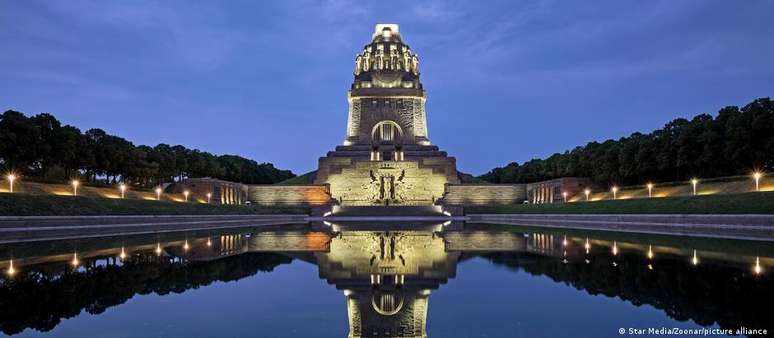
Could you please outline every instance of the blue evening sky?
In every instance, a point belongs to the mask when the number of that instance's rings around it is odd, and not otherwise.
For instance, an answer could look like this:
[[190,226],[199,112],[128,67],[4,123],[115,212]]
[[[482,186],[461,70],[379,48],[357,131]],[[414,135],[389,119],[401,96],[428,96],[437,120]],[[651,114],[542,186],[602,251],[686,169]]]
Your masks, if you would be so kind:
[[375,23],[398,23],[405,41],[419,54],[427,98],[430,140],[457,158],[460,170],[479,175],[491,168],[567,150],[590,141],[622,137],[636,131],[650,131],[677,117],[687,117],[774,94],[774,1],[461,1],[457,2],[383,1],[62,1],[0,0],[0,110],[13,109],[29,113],[49,112],[82,130],[97,127],[140,144],[179,144],[219,154],[237,154],[290,169],[299,174],[316,168],[317,159],[344,139],[347,112],[346,91],[351,83],[354,57],[369,40]]

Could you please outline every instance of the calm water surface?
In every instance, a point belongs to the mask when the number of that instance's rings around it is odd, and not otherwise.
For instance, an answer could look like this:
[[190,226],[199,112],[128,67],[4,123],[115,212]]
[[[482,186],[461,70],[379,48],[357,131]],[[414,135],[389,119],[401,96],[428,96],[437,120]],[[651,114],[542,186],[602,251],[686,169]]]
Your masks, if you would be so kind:
[[1,333],[18,337],[49,336],[66,337],[348,337],[557,337],[621,337],[620,328],[675,328],[772,329],[774,290],[770,269],[774,262],[774,247],[769,243],[577,231],[567,233],[533,227],[497,227],[469,225],[465,231],[434,232],[428,229],[386,231],[346,229],[336,233],[309,230],[306,226],[213,233],[188,233],[35,243],[0,246],[0,324]]

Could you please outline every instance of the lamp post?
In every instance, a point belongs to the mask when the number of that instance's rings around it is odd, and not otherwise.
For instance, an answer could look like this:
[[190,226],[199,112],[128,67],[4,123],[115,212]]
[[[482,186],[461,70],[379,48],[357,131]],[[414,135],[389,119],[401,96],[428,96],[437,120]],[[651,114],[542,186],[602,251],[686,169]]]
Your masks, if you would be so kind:
[[126,185],[122,183],[119,186],[121,193],[121,198],[124,199],[125,197]]
[[651,198],[652,196],[652,190],[654,185],[651,183],[647,183],[647,186],[646,184],[648,191],[648,197]]
[[587,189],[584,190],[584,194],[585,194],[586,201],[589,201],[589,197],[591,192],[591,190],[587,188]]
[[[759,182],[762,176],[762,173],[760,172],[756,172],[752,174],[755,181],[755,192],[760,191],[759,188]],[[10,175],[8,176],[10,177]],[[8,179],[10,180],[10,178]]]
[[565,203],[567,202],[567,198],[568,194],[567,192],[562,192],[563,200],[564,204]]
[[697,195],[697,188],[698,180],[697,178],[693,178],[692,177],[691,182],[693,189],[693,195]]
[[78,180],[74,180],[71,182],[73,189],[73,196],[77,196],[77,189],[79,185],[79,181]]
[[617,197],[618,186],[617,188],[617,186],[613,186],[611,189],[613,196],[614,201]]
[[16,178],[17,177],[13,174],[8,174],[7,178],[9,182],[9,192],[12,193],[13,193],[13,188],[14,182]]
[[206,195],[207,199],[207,203],[210,204],[211,204],[211,201],[212,193],[207,193]]
[[162,190],[160,187],[157,187],[155,190],[155,191],[157,195],[157,201],[160,201],[160,198]]
[[190,193],[188,190],[186,190],[182,193],[184,194],[185,202],[188,202],[188,198]]

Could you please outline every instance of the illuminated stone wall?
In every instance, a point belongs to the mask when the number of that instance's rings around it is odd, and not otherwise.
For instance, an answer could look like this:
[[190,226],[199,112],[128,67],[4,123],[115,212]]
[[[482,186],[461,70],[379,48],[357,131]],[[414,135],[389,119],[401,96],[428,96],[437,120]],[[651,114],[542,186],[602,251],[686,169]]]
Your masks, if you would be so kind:
[[371,144],[373,128],[381,121],[392,121],[399,125],[402,133],[399,144],[429,144],[427,130],[425,104],[426,99],[422,96],[423,92],[414,90],[410,93],[418,96],[403,96],[349,97],[349,115],[347,129],[347,143],[352,144]]
[[441,203],[449,205],[475,205],[498,204],[505,204],[522,203],[526,198],[526,185],[522,184],[448,184],[445,188],[445,192]]
[[556,179],[538,182],[530,183],[526,185],[527,195],[529,201],[536,204],[547,203],[559,203],[564,202],[563,192],[567,194],[567,202],[573,198],[577,198],[583,195],[583,190],[587,188],[591,187],[591,179],[583,177],[564,177]]
[[263,205],[323,205],[331,202],[329,187],[326,185],[250,185],[248,188],[248,199],[253,203]]
[[[165,189],[165,193],[170,193],[181,194],[186,190],[190,192],[189,201],[197,201],[202,203],[221,204],[242,204],[247,200],[248,186],[244,184],[210,178],[189,178],[182,182],[173,184],[169,186]],[[207,197],[208,193],[210,197]]]
[[[357,160],[349,161],[349,165],[333,168],[329,166],[324,170],[327,175],[324,179],[330,186],[330,195],[342,205],[382,205],[386,204],[395,205],[431,205],[444,194],[444,185],[451,180],[456,179],[456,171],[453,158],[445,158],[439,159],[427,158],[410,161],[371,161]],[[336,161],[338,165],[346,162]]]

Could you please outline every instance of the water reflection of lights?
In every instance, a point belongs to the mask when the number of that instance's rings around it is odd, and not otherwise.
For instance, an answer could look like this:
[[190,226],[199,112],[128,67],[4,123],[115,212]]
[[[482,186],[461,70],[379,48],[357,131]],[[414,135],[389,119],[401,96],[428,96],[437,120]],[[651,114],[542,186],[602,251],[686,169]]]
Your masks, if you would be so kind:
[[13,276],[16,272],[15,268],[14,270],[13,260],[11,258],[10,262],[9,267],[7,271],[7,273],[9,276]]
[[653,265],[652,264],[648,264],[647,266],[649,270],[653,270]]
[[754,266],[753,270],[756,275],[761,273],[762,271],[762,267],[761,269],[759,257],[756,256],[755,262],[755,266]]
[[691,260],[691,263],[694,265],[698,265],[699,261],[696,250],[694,248],[693,252],[693,256]]

